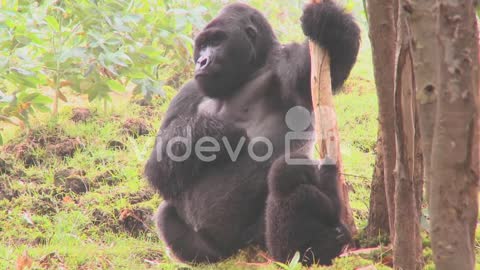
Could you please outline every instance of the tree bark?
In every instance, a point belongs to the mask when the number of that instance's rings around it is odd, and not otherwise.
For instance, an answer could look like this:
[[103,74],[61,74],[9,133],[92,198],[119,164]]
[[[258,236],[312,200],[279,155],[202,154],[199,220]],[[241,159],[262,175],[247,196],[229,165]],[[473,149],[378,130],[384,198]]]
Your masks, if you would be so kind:
[[395,51],[396,29],[395,20],[396,12],[395,0],[368,0],[367,10],[369,17],[369,34],[371,42],[374,67],[374,72],[379,104],[379,123],[383,137],[384,173],[384,178],[388,211],[389,215],[390,240],[393,244],[395,235],[394,226],[395,211],[394,196],[395,190],[394,169],[396,157],[395,142],[394,113],[393,95],[394,83]]
[[[477,179],[480,181],[480,113],[477,109],[477,125],[476,123],[475,130],[474,149],[472,152],[472,161],[473,159],[472,170],[473,170],[475,174]],[[480,82],[479,85],[476,98],[476,108],[479,108],[480,108]],[[477,30],[477,34],[480,35],[480,22],[478,17],[477,15],[476,26]],[[478,60],[480,64],[480,37],[478,37],[478,45],[479,51]],[[477,0],[476,5],[478,8],[478,2]],[[477,73],[479,76],[480,79],[480,73]],[[480,72],[480,67],[479,70]]]
[[440,64],[437,110],[431,156],[432,178],[430,200],[431,232],[433,255],[437,269],[442,270],[459,269],[474,269],[475,263],[474,242],[478,211],[478,179],[471,169],[473,165],[472,154],[474,142],[474,127],[477,122],[475,101],[478,93],[478,35],[475,23],[476,18],[473,0],[454,1],[450,0],[439,0],[439,20],[438,37],[440,52],[438,57]]
[[417,264],[422,270],[424,265],[423,250],[423,243],[421,233],[422,229],[421,224],[422,210],[423,206],[424,180],[424,172],[423,151],[421,145],[421,132],[419,124],[418,110],[415,105],[415,92],[414,92],[411,100],[413,108],[415,108],[415,135],[414,140],[415,144],[414,155],[413,182],[415,195],[416,217],[415,227],[416,253],[416,260]]
[[431,161],[432,141],[434,133],[434,126],[436,111],[436,103],[438,84],[437,72],[439,64],[438,60],[439,48],[433,42],[436,38],[438,15],[438,7],[437,0],[413,0],[403,8],[409,10],[407,18],[412,35],[412,53],[414,61],[414,69],[417,89],[416,96],[416,102],[418,110],[420,132],[422,136],[421,144],[423,152],[423,161],[425,168],[424,173],[424,177],[426,185],[426,199],[428,203],[430,197]]
[[[415,103],[413,98],[415,91],[415,79],[413,71],[413,62],[410,50],[410,35],[407,27],[405,9],[399,8],[397,31],[397,54],[395,84],[394,96],[395,98],[395,124],[396,146],[396,162],[395,173],[396,177],[395,194],[395,239],[393,247],[395,269],[422,269],[421,255],[418,245],[420,237],[419,227],[419,217],[416,194],[416,184],[417,160],[418,145],[415,140],[419,136],[416,129],[416,116]],[[403,6],[403,0],[399,3]]]
[[370,198],[370,202],[368,224],[365,230],[366,239],[375,240],[382,236],[389,234],[389,220],[385,186],[384,179],[384,166],[383,143],[381,132],[379,130],[376,146],[376,157],[374,173],[373,172]]
[[[416,120],[419,132],[423,136],[416,138],[416,145],[421,147],[421,152],[417,154],[417,160],[416,164],[423,164],[416,167],[415,174],[417,213],[420,219],[421,214],[423,182],[426,184],[425,195],[428,204],[430,196],[431,170],[431,161],[432,141],[434,134],[434,126],[436,111],[436,97],[438,86],[438,79],[437,75],[438,65],[438,57],[439,51],[432,41],[436,39],[438,16],[438,9],[437,0],[413,0],[408,2],[404,2],[402,8],[407,15],[406,17],[411,36],[411,51],[412,55],[416,89],[415,98],[416,107],[417,111],[416,116]],[[422,246],[421,239],[417,240],[418,259],[421,263]]]

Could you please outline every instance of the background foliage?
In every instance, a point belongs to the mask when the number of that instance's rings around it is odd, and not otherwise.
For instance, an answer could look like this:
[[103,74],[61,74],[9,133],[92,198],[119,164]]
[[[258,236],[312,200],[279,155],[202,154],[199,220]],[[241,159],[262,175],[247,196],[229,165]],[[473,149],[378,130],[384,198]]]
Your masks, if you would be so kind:
[[[60,102],[67,102],[70,95],[86,95],[89,101],[102,100],[105,109],[113,93],[121,93],[127,90],[148,100],[154,95],[164,95],[166,91],[177,89],[192,73],[192,52],[194,35],[224,5],[231,1],[196,0],[190,1],[152,0],[22,0],[0,0],[0,121],[29,128],[29,117],[39,112],[51,112],[55,116]],[[281,39],[300,40],[302,36],[301,31],[288,31],[290,21],[299,17],[303,1],[297,0],[271,1],[265,13],[267,17],[277,17],[282,23],[275,27]],[[345,1],[348,9],[362,9],[361,5],[355,5],[355,1]],[[256,6],[266,6],[264,0],[253,0],[249,3]],[[2,140],[0,129],[0,145]]]
[[86,0],[74,1],[70,0],[20,1],[8,1],[2,1],[0,12],[0,120],[13,124],[28,125],[30,114],[48,111],[49,105],[53,102],[53,113],[57,114],[59,101],[67,101],[70,93],[86,95],[90,101],[98,99],[110,102],[112,92],[124,92],[126,88],[149,99],[154,94],[163,95],[166,88],[171,87],[176,88],[191,73],[192,33],[202,26],[209,17],[205,6],[193,2],[143,0],[139,1],[115,0],[96,1]]

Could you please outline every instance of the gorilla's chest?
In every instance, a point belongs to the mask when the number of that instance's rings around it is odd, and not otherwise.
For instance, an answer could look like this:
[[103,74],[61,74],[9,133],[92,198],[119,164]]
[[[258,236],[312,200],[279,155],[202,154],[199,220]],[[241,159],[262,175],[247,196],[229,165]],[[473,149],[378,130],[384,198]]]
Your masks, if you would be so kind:
[[199,113],[215,115],[221,119],[233,123],[238,126],[245,129],[249,138],[262,137],[273,139],[283,135],[286,131],[286,125],[284,119],[285,113],[282,108],[278,92],[279,91],[277,81],[272,72],[266,72],[259,75],[241,88],[232,96],[225,99],[214,99],[205,97],[199,106]]

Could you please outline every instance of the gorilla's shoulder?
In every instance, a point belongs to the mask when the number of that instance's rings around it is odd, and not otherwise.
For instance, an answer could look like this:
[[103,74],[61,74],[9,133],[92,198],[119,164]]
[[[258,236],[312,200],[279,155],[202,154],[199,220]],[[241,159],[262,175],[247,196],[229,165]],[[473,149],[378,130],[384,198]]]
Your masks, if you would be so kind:
[[195,115],[199,103],[202,99],[203,95],[199,89],[198,85],[196,81],[192,79],[185,83],[171,101],[164,120],[162,126],[165,127],[169,125],[169,123],[182,113],[188,112]]
[[185,99],[195,99],[203,96],[202,92],[199,89],[198,83],[197,83],[195,79],[190,79],[192,80],[187,81],[180,89],[177,94],[172,101],[173,102],[174,102]]

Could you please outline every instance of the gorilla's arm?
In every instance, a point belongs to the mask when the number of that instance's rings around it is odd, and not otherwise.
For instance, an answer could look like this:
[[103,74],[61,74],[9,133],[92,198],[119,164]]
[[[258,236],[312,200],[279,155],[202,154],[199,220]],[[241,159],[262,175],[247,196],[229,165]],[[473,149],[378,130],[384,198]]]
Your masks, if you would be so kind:
[[[212,115],[197,114],[198,106],[204,97],[198,89],[194,82],[189,82],[182,88],[172,101],[156,138],[154,148],[146,165],[144,173],[146,177],[153,186],[160,191],[161,195],[167,199],[173,198],[182,192],[188,185],[204,168],[221,160],[226,158],[226,149],[223,143],[223,136],[227,139],[231,146],[235,147],[242,137],[246,137],[245,131],[221,120]],[[215,161],[204,161],[196,155],[195,148],[196,142],[200,139],[208,136],[218,142],[220,147],[217,152],[211,153],[204,153],[205,156],[216,155]],[[181,138],[188,141],[186,146],[185,143],[172,143],[169,147],[169,142]],[[180,160],[175,160],[171,157],[181,157],[186,156]],[[211,146],[211,144],[206,143],[205,146]],[[187,154],[187,147],[191,148]]]
[[340,218],[340,213],[342,210],[342,205],[340,201],[337,179],[338,169],[336,165],[332,165],[322,164],[319,170],[319,175],[318,179],[317,186],[321,192],[327,196],[331,204],[333,210],[334,210],[333,214],[334,220],[338,221]]
[[332,89],[338,89],[347,78],[356,60],[360,43],[360,30],[352,15],[348,14],[340,7],[330,0],[325,0],[318,4],[309,4],[305,7],[301,21],[304,34],[319,45],[327,50],[330,57],[330,66],[332,81]]
[[310,185],[300,185],[294,192],[294,196],[291,197],[292,203],[296,209],[304,209],[310,213],[312,217],[320,218],[324,224],[332,226],[336,226],[339,221],[338,209],[330,198],[327,193],[315,188]]
[[[311,4],[307,5],[301,18],[303,31],[309,38],[327,50],[330,57],[330,67],[332,83],[332,89],[335,91],[339,89],[348,76],[356,60],[359,48],[360,38],[360,31],[352,16],[329,0],[325,0],[319,4]],[[293,43],[282,46],[280,50],[277,54],[278,60],[276,67],[276,71],[282,82],[282,96],[283,100],[292,101],[296,105],[301,105],[308,108],[311,108],[311,94],[310,90],[311,62],[308,42],[307,41],[302,44]]]

